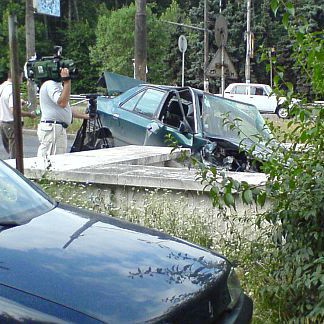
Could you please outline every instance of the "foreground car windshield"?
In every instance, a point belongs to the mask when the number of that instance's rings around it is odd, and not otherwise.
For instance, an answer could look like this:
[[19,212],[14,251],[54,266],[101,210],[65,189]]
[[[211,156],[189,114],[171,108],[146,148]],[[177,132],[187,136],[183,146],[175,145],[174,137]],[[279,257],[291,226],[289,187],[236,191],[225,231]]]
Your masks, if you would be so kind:
[[211,136],[215,136],[228,139],[237,139],[239,143],[247,138],[255,140],[259,139],[264,142],[268,141],[272,138],[272,134],[266,125],[264,120],[258,111],[255,106],[221,98],[212,95],[204,94],[202,113],[203,127],[206,134]]
[[54,207],[53,201],[47,196],[35,185],[31,182],[22,178],[18,173],[7,165],[2,161],[0,161],[0,225],[17,225],[22,224],[37,216],[38,216],[48,211]]

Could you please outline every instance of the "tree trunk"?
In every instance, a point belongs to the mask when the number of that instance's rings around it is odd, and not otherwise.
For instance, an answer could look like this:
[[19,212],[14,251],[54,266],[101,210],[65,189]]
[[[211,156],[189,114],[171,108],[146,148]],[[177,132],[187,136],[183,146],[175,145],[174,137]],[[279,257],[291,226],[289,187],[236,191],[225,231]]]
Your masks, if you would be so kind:
[[141,80],[146,81],[147,56],[147,39],[146,16],[146,0],[136,0],[136,5],[135,28],[135,78]]
[[75,13],[75,17],[76,21],[79,21],[79,15],[77,3],[77,0],[73,0],[74,9]]
[[68,3],[68,26],[69,30],[71,28],[72,12],[72,5],[71,1],[73,0],[69,0]]

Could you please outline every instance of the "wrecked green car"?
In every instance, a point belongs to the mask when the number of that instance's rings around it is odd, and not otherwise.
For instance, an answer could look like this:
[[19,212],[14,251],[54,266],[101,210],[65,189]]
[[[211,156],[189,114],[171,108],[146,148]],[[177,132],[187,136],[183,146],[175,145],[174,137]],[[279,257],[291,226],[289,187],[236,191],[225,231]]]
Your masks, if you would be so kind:
[[[271,152],[271,145],[269,145],[273,138],[262,117],[255,106],[227,99],[190,87],[182,87],[139,84],[114,97],[100,96],[96,98],[96,112],[99,122],[94,133],[93,127],[89,132],[95,137],[86,148],[80,148],[74,150],[91,149],[127,145],[167,146],[172,142],[181,147],[190,148],[192,153],[199,158],[201,162],[232,171],[259,171],[262,163]],[[85,126],[83,131],[87,132]]]

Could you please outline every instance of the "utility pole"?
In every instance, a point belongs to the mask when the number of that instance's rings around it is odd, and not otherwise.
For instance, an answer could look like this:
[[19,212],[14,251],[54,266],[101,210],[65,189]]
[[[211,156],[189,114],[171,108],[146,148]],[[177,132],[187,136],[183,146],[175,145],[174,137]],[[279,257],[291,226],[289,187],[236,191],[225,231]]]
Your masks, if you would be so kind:
[[[31,57],[35,55],[35,28],[34,15],[33,0],[26,0],[25,26],[26,32],[26,60],[30,59]],[[36,94],[36,87],[35,82],[29,79],[28,78],[27,83],[28,100],[31,104],[31,109],[35,111],[37,103]]]
[[15,141],[16,169],[22,173],[24,172],[23,155],[22,125],[21,122],[21,112],[20,89],[20,84],[21,74],[19,70],[18,49],[17,26],[17,19],[16,15],[10,15],[8,23],[9,25],[9,39],[10,57],[11,75],[12,79],[13,95],[13,104],[14,108],[13,112],[14,118],[14,131]]
[[251,12],[251,0],[247,0],[247,21],[246,40],[246,56],[245,73],[246,83],[250,83],[250,59],[252,55],[252,37],[250,28]]
[[208,20],[208,5],[207,0],[204,0],[204,74],[203,72],[204,78],[204,91],[209,92],[209,82],[206,74],[208,65],[209,50],[208,41],[208,28],[207,24]]
[[147,57],[147,39],[146,16],[146,0],[136,0],[136,5],[135,28],[135,63],[134,61],[135,67],[135,78],[141,80],[146,81]]

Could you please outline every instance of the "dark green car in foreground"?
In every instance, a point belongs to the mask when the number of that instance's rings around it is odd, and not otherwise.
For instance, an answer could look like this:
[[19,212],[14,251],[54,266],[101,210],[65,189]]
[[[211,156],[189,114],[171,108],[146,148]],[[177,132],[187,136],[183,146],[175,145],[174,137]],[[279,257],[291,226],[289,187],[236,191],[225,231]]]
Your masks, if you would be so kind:
[[[103,147],[130,145],[169,146],[171,141],[179,146],[191,149],[192,153],[199,157],[202,162],[233,171],[259,171],[261,164],[271,152],[269,144],[272,140],[272,136],[263,119],[255,106],[227,99],[189,87],[162,86],[145,84],[140,84],[129,89],[114,98],[102,96],[97,97],[97,114],[102,132],[100,138],[103,133],[107,143]],[[99,148],[103,141],[99,140],[95,147]]]
[[79,324],[104,323],[120,324],[129,323],[188,323],[247,324],[251,322],[254,302],[243,292],[233,266],[223,255],[158,231],[127,222],[120,219],[55,202],[25,177],[0,160],[0,323],[75,323]]

